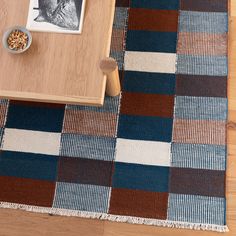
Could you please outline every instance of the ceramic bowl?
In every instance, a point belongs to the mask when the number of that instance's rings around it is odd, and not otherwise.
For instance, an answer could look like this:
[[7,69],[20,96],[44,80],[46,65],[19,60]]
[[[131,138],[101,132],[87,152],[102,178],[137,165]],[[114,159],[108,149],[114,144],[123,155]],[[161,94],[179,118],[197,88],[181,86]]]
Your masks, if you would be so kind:
[[[15,26],[13,27],[12,27],[6,30],[3,35],[2,42],[4,48],[9,52],[15,54],[19,54],[24,52],[28,50],[31,45],[32,41],[32,36],[31,34],[25,27],[21,26]],[[10,49],[7,42],[9,36],[14,30],[18,30],[24,32],[26,35],[27,33],[28,38],[28,42],[26,47],[22,50],[18,50]]]

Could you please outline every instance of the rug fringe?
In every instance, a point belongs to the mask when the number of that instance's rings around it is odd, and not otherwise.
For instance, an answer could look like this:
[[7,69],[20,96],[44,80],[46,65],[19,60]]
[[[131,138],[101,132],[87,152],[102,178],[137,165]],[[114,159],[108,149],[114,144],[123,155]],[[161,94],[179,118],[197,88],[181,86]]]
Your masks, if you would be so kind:
[[80,217],[94,219],[107,220],[115,222],[129,223],[134,224],[140,224],[158,226],[173,228],[189,229],[196,230],[203,230],[221,232],[228,232],[229,230],[227,226],[225,226],[210,224],[192,223],[175,221],[163,220],[151,219],[147,218],[143,218],[128,216],[113,215],[111,214],[82,211],[62,209],[56,208],[51,208],[34,206],[4,202],[0,202],[0,208],[15,209],[26,210],[24,211],[39,213],[46,213],[51,215],[68,216]]

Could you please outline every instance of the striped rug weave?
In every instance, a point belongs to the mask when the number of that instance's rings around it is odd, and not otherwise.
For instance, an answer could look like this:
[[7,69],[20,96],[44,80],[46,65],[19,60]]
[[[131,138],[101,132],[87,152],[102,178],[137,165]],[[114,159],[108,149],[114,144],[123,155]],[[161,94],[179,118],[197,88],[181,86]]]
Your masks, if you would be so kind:
[[117,0],[111,50],[111,55],[118,61],[122,86],[122,95],[114,98],[106,97],[104,106],[100,108],[69,105],[61,105],[0,100],[0,138],[1,142],[0,163],[0,207],[7,208],[22,209],[36,212],[104,219],[115,221],[171,227],[209,230],[227,232],[226,219],[225,178],[227,153],[226,144],[227,102],[227,52],[228,0]]

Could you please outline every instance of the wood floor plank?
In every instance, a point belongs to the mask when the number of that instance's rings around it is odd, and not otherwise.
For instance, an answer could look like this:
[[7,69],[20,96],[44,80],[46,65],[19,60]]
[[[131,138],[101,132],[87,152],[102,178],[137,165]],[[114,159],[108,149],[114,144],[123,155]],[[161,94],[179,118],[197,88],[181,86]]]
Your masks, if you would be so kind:
[[70,217],[51,216],[47,214],[37,214],[18,210],[0,209],[0,236],[55,236],[53,235],[60,236],[103,236],[104,232],[104,221],[93,220],[89,219],[85,219]]

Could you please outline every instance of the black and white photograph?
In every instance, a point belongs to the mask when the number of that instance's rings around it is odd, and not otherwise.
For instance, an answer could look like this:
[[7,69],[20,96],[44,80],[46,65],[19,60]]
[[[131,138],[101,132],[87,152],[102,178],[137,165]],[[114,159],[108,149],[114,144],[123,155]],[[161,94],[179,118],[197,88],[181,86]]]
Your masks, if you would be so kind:
[[27,24],[27,29],[34,31],[63,33],[82,34],[83,21],[84,17],[85,5],[86,0],[30,0],[30,3]]

